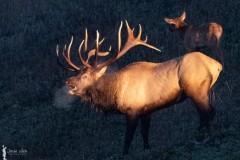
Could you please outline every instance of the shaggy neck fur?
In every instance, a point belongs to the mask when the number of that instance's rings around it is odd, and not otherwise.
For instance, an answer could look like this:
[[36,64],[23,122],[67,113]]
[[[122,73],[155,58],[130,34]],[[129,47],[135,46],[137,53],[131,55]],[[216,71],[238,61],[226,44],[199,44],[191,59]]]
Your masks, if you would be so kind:
[[86,90],[86,94],[82,97],[85,101],[89,102],[92,106],[98,110],[102,111],[103,113],[116,112],[117,110],[116,106],[117,95],[116,97],[118,85],[117,82],[117,75],[114,73],[110,73],[112,74],[105,74],[101,77],[90,87]]

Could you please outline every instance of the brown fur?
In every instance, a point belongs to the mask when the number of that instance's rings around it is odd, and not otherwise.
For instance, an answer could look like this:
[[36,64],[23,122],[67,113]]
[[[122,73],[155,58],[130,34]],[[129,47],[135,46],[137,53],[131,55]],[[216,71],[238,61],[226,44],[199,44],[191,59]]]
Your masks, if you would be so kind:
[[194,102],[199,114],[201,123],[200,127],[205,127],[209,130],[211,130],[211,122],[215,113],[215,109],[210,105],[208,94],[211,88],[216,81],[222,68],[221,64],[207,56],[199,52],[194,52],[162,63],[140,62],[133,63],[122,69],[114,73],[104,74],[106,69],[90,71],[87,70],[74,77],[69,78],[66,82],[66,86],[75,87],[75,89],[68,92],[74,94],[90,102],[98,108],[104,111],[118,111],[126,115],[127,123],[125,140],[124,153],[128,153],[128,150],[133,137],[138,119],[141,118],[142,133],[145,149],[149,149],[148,140],[148,132],[150,121],[150,116],[153,111],[168,107],[184,100],[188,97]]
[[114,112],[118,111],[116,107],[117,106],[116,102],[115,98],[116,99],[115,95],[117,94],[117,87],[118,81],[117,77],[115,73],[111,73],[113,74],[106,74],[100,78],[96,82],[93,86],[89,87],[86,91],[86,95],[83,96],[85,97],[84,99],[91,103],[93,106],[100,110],[104,113]]
[[181,39],[183,39],[186,49],[190,52],[197,51],[201,48],[205,47],[209,47],[212,50],[213,54],[213,58],[220,62],[222,65],[223,63],[223,56],[222,52],[219,47],[220,39],[222,35],[223,31],[221,26],[219,24],[215,23],[210,23],[206,25],[201,26],[189,25],[188,24],[184,22],[185,16],[186,18],[186,14],[185,12],[179,17],[174,19],[164,18],[167,23],[172,25],[175,27],[169,27],[170,31],[176,31]]

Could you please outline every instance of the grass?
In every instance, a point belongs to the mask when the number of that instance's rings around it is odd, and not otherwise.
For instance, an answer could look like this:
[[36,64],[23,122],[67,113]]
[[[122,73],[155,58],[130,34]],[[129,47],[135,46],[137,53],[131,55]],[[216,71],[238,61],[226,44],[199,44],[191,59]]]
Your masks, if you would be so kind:
[[[74,0],[70,2],[61,0],[55,1],[41,1],[35,2],[28,0],[11,1],[1,2],[0,19],[0,59],[1,63],[0,82],[0,120],[1,124],[0,129],[1,134],[0,145],[5,145],[9,149],[27,149],[27,155],[7,155],[7,159],[19,159],[48,160],[61,159],[65,160],[72,159],[185,159],[240,159],[239,147],[240,113],[239,86],[240,78],[239,73],[240,69],[239,36],[238,27],[240,23],[235,19],[240,16],[238,1],[225,0],[201,1],[194,0],[190,1],[159,1],[155,0],[148,2],[143,0],[123,1],[110,1],[106,0],[88,1],[80,1]],[[132,49],[124,56],[109,67],[113,70],[117,70],[135,61],[143,61],[162,62],[174,58],[187,52],[181,41],[175,34],[168,31],[168,26],[162,18],[166,17],[173,18],[181,15],[184,10],[187,14],[186,22],[190,24],[202,24],[214,21],[222,25],[224,32],[221,42],[221,47],[224,53],[225,63],[225,70],[221,74],[214,88],[215,94],[215,104],[217,112],[214,122],[213,140],[206,144],[196,145],[193,140],[198,136],[197,128],[199,121],[198,116],[193,104],[190,100],[163,110],[153,113],[149,137],[151,150],[143,152],[139,126],[130,148],[130,154],[124,157],[121,156],[125,131],[125,116],[114,114],[105,116],[89,107],[89,105],[82,103],[80,99],[67,96],[62,87],[66,78],[75,75],[61,69],[57,64],[55,54],[55,48],[58,43],[61,48],[70,41],[71,36],[74,36],[74,43],[72,47],[73,61],[79,64],[78,58],[74,59],[77,48],[84,37],[84,29],[88,27],[90,44],[95,38],[95,31],[99,29],[100,37],[106,38],[101,50],[107,50],[110,44],[116,52],[117,38],[117,33],[120,21],[128,20],[130,26],[138,30],[138,24],[142,24],[143,36],[148,34],[148,43],[163,49],[161,53],[139,46]],[[123,26],[123,40],[127,30]],[[211,55],[210,51],[206,48],[205,53]]]

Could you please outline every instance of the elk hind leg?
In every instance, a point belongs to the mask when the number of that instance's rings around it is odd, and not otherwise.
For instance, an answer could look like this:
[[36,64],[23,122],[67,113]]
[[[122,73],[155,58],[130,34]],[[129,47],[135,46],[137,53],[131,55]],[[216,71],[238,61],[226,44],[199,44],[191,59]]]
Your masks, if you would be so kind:
[[187,86],[187,88],[185,88],[185,92],[186,94],[194,103],[198,112],[200,119],[200,125],[199,130],[201,130],[204,126],[210,134],[211,131],[212,129],[212,121],[215,115],[216,110],[215,109],[211,104],[210,102],[209,95],[210,86],[212,82],[212,79],[209,77],[204,78],[204,79],[200,76],[195,78],[198,78],[198,82]]
[[209,98],[207,95],[204,99],[202,96],[200,100],[194,100],[194,102],[196,106],[200,119],[200,125],[198,129],[199,129],[200,132],[204,127],[205,127],[208,133],[211,134],[212,130],[212,121],[216,113],[216,111],[214,107],[210,104]]

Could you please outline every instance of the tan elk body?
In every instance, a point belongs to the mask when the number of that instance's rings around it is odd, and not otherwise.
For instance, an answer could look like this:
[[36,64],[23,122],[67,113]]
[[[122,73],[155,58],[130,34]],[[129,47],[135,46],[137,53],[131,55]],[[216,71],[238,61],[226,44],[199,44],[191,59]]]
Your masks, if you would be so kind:
[[223,31],[221,26],[219,24],[215,23],[211,23],[204,25],[189,25],[186,23],[184,21],[186,17],[186,13],[184,11],[183,14],[179,17],[174,19],[164,18],[164,19],[167,23],[173,25],[169,27],[170,32],[171,31],[176,31],[180,38],[183,39],[186,49],[190,52],[197,51],[201,48],[205,47],[209,47],[212,51],[213,55],[213,58],[220,62],[222,65],[223,63],[223,57],[222,52],[219,47],[220,39],[222,35]]
[[[222,68],[222,65],[213,59],[199,52],[194,52],[162,63],[140,62],[135,62],[116,72],[110,73],[105,73],[108,65],[109,65],[119,58],[135,45],[143,45],[156,50],[158,49],[146,43],[147,40],[144,41],[140,40],[141,34],[141,26],[138,37],[136,39],[133,35],[133,29],[130,29],[126,21],[128,33],[128,39],[122,50],[120,46],[121,43],[118,43],[118,52],[113,58],[105,62],[91,66],[83,60],[81,54],[83,42],[81,44],[79,48],[79,57],[85,68],[84,70],[80,70],[80,68],[73,65],[73,64],[70,60],[70,47],[69,47],[67,56],[65,53],[66,47],[63,52],[63,57],[71,67],[63,67],[59,60],[58,47],[57,48],[58,63],[64,68],[73,71],[81,71],[78,75],[71,77],[66,81],[66,85],[70,87],[69,94],[76,95],[89,102],[95,107],[105,112],[117,111],[126,115],[126,128],[124,149],[123,154],[129,153],[128,152],[139,118],[141,122],[141,132],[143,139],[145,149],[149,149],[148,136],[151,114],[153,112],[160,109],[165,108],[189,98],[194,102],[200,117],[200,129],[205,126],[210,132],[211,128],[211,122],[215,114],[215,108],[210,104],[208,95],[211,88],[216,81]],[[95,58],[103,52],[98,52],[99,43],[98,42],[99,36],[97,32],[96,48],[95,50]],[[120,33],[121,35],[121,25],[119,29],[118,42],[121,42]]]

